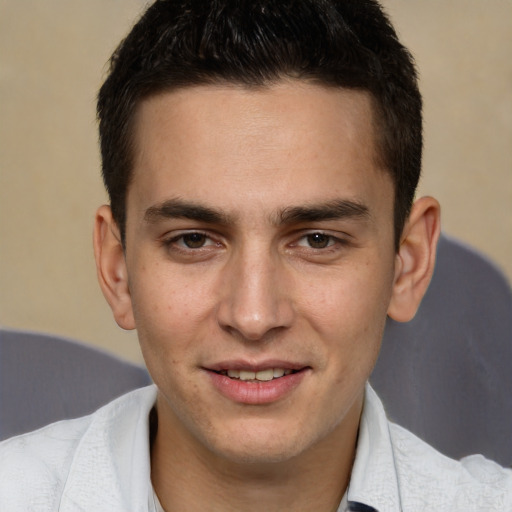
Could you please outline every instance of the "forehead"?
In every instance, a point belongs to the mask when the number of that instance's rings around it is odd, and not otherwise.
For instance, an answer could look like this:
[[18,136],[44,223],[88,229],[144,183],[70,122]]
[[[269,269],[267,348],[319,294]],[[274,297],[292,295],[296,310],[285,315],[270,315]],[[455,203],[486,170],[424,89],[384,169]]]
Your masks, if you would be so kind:
[[261,88],[246,88],[233,85],[203,86],[186,88],[152,97],[142,102],[136,114],[134,136],[134,173],[128,196],[128,205],[137,197],[141,207],[163,201],[172,196],[208,203],[214,201],[217,208],[220,202],[226,209],[260,207],[277,209],[303,203],[333,200],[343,197],[360,200],[362,195],[375,196],[366,200],[376,200],[385,187],[390,187],[389,175],[379,167],[376,153],[372,101],[367,93],[316,85],[299,81],[292,81]]

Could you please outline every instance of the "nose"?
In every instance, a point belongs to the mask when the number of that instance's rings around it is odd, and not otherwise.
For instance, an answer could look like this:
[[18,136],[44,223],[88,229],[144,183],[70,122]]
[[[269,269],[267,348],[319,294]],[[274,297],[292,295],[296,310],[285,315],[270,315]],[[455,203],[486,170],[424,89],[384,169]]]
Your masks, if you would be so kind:
[[218,309],[218,322],[222,328],[248,341],[262,341],[274,333],[281,331],[289,327],[293,320],[293,307],[290,295],[290,289],[284,266],[280,263],[278,255],[273,255],[270,251],[254,248],[233,255],[223,274],[222,291],[220,303]]

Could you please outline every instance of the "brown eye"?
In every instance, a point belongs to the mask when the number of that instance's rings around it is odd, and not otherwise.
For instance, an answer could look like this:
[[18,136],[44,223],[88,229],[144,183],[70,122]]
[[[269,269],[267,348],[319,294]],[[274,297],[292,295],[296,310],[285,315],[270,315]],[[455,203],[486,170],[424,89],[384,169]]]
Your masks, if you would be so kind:
[[320,249],[328,247],[331,243],[331,237],[322,233],[314,233],[307,236],[307,241],[309,246],[316,249]]
[[189,233],[191,234],[186,234],[182,236],[183,244],[187,247],[193,249],[199,248],[203,247],[206,243],[207,239],[206,235],[199,233]]

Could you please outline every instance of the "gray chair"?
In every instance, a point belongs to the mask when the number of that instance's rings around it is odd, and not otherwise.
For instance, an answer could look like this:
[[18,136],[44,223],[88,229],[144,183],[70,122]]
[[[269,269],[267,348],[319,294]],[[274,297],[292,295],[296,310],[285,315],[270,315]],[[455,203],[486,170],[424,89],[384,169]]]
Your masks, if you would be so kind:
[[437,263],[432,282],[415,318],[407,324],[401,324],[388,319],[381,354],[370,381],[383,400],[389,418],[412,431],[447,455],[457,458],[473,453],[481,453],[505,466],[512,466],[512,295],[511,288],[501,272],[487,259],[470,248],[445,236],[440,240]]
[[133,389],[147,385],[151,382],[147,371],[142,367],[125,362],[111,355],[91,347],[56,336],[4,329],[0,329],[0,440],[21,433],[27,432],[61,419],[77,417],[88,414],[120,395]]

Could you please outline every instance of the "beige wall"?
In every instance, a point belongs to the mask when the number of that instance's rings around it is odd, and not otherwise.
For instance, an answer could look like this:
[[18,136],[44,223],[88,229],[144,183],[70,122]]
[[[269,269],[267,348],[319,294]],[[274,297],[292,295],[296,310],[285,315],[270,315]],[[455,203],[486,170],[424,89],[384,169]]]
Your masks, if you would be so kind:
[[[142,0],[0,0],[0,325],[48,331],[75,337],[115,352],[131,360],[141,360],[135,336],[117,328],[97,287],[91,247],[91,228],[95,207],[106,200],[99,173],[94,103],[109,54],[143,6]],[[417,58],[425,100],[426,150],[421,191],[438,197],[442,203],[445,231],[470,243],[490,255],[512,277],[512,0],[385,0],[385,4],[401,36]]]

